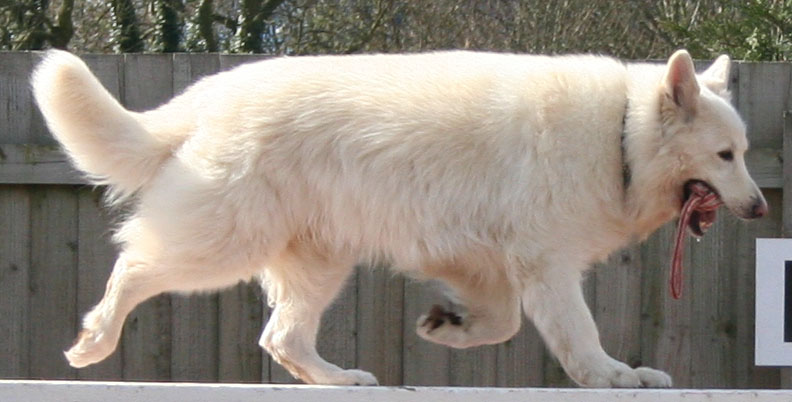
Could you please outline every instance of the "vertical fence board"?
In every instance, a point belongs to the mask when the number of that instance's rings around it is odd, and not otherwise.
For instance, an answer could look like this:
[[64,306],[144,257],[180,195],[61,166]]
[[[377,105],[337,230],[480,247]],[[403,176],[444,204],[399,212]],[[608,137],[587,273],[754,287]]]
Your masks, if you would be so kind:
[[[260,287],[256,284],[239,285],[235,288],[218,295],[219,311],[220,367],[219,374],[221,381],[270,382],[294,382],[293,378],[276,364],[271,362],[269,356],[257,345],[260,333],[269,316],[269,309],[265,304],[266,296],[261,294]],[[241,64],[248,63],[267,56],[219,55],[219,70],[224,71],[231,69]]]
[[[641,250],[642,265],[644,269],[642,276],[642,322],[641,326],[642,348],[642,363],[668,372],[675,381],[675,386],[687,386],[689,382],[690,356],[690,291],[689,272],[684,281],[685,295],[681,300],[672,300],[668,287],[672,239],[675,225],[671,223],[663,227],[646,241]],[[690,266],[689,251],[684,262],[686,268]]]
[[405,284],[404,299],[403,350],[403,377],[405,385],[449,385],[449,375],[450,355],[449,348],[429,342],[418,337],[415,331],[415,324],[419,316],[429,312],[432,305],[437,304],[444,300],[431,284],[423,283],[407,280]]
[[[102,297],[116,257],[116,251],[111,242],[111,214],[119,211],[107,211],[101,207],[102,191],[83,187],[78,194],[79,224],[78,231],[77,303],[78,320],[76,324],[79,330],[83,317]],[[84,55],[83,59],[102,84],[116,99],[120,98],[123,85],[123,57],[119,55]],[[119,380],[123,378],[122,354],[120,346],[104,361],[77,371],[79,379],[102,380]]]
[[0,132],[0,138],[9,143],[34,143],[41,144],[53,142],[48,133],[40,114],[35,106],[30,89],[29,77],[35,64],[39,59],[39,54],[27,52],[23,53],[3,53],[3,58],[0,64],[0,121],[5,129],[9,130],[7,134]]
[[30,315],[28,302],[31,246],[30,237],[30,200],[28,190],[15,186],[0,186],[0,218],[3,228],[0,232],[0,335],[0,378],[29,377],[28,345],[29,325],[38,318]]
[[381,385],[402,385],[402,348],[404,289],[404,280],[383,267],[371,268],[365,267],[359,272],[358,281],[358,307],[357,311],[358,339],[357,345],[358,367],[375,375]]
[[257,283],[250,284],[240,284],[233,288],[222,292],[218,297],[218,335],[219,341],[218,372],[219,380],[226,382],[270,382],[269,364],[267,357],[258,345],[258,341],[262,326],[262,322],[267,313],[263,306],[263,296]]
[[30,365],[30,375],[34,377],[70,379],[76,377],[76,371],[70,367],[61,352],[70,346],[76,334],[77,317],[76,308],[76,269],[78,240],[77,231],[77,201],[74,189],[66,187],[37,188],[32,197],[31,204],[31,229],[32,249],[42,251],[34,253],[31,259],[30,282],[30,316],[35,317],[30,324],[30,335],[28,342]]
[[521,329],[513,338],[497,346],[497,385],[503,387],[516,387],[539,386],[544,384],[544,371],[545,347],[542,339],[532,322],[523,315]]
[[356,348],[357,338],[357,269],[348,280],[343,290],[323,315],[322,321],[317,340],[317,350],[324,359],[345,369],[356,368],[357,360]]
[[[214,294],[201,294],[190,296],[171,296],[172,320],[171,379],[181,381],[218,381],[218,297]],[[214,73],[219,69],[219,59],[217,55],[207,54],[174,54],[173,59],[173,93],[179,93],[200,77]]]
[[783,130],[783,113],[787,104],[787,90],[790,84],[789,63],[743,63],[738,65],[739,73],[739,98],[737,102],[738,109],[747,125],[749,138],[753,147],[772,147],[780,149],[782,142],[781,134]]
[[715,388],[723,388],[731,375],[727,362],[731,360],[726,352],[729,342],[728,336],[722,331],[732,314],[732,307],[720,302],[722,297],[732,297],[732,289],[728,268],[735,268],[730,264],[725,264],[721,257],[720,246],[723,231],[728,229],[726,220],[734,218],[723,216],[727,212],[723,210],[715,224],[702,239],[696,240],[690,238],[687,252],[691,255],[689,266],[685,267],[689,288],[684,297],[689,298],[692,305],[690,313],[691,353],[690,386],[697,387],[707,384]]
[[[152,380],[171,377],[171,301],[168,295],[160,295],[141,304],[129,315],[123,336],[124,379],[143,380]],[[124,56],[124,90],[122,102],[131,110],[140,111],[151,109],[168,100],[172,94],[172,62],[171,55],[152,55],[137,54]]]
[[[31,262],[30,219],[30,190],[16,186],[0,186],[0,269],[0,335],[0,357],[0,377],[26,377],[30,375],[29,345],[30,327],[39,318],[30,315],[29,296]],[[34,119],[38,112],[33,110],[32,101],[28,88],[28,77],[34,62],[34,57],[28,53],[4,53],[0,68],[0,140],[4,143],[16,144],[33,142],[36,136],[34,125]]]
[[[116,251],[111,242],[110,222],[111,218],[106,210],[101,207],[101,192],[97,190],[93,191],[89,188],[82,188],[79,192],[78,200],[79,216],[78,238],[79,244],[78,250],[77,283],[77,312],[80,319],[75,323],[79,327],[81,323],[81,319],[102,297],[116,257]],[[122,353],[119,348],[105,360],[97,364],[78,370],[79,379],[100,380],[119,380],[123,378]]]
[[[36,318],[30,323],[30,336],[28,340],[28,352],[31,377],[76,378],[76,371],[69,366],[62,354],[63,350],[69,347],[76,333],[77,319],[76,306],[77,250],[78,246],[77,227],[78,218],[77,195],[74,188],[55,186],[42,186],[31,189],[30,233],[32,250],[29,281],[29,315]],[[40,144],[55,142],[46,130],[40,113],[35,109],[29,82],[30,71],[39,58],[37,54],[26,54],[28,67],[17,72],[16,79],[11,81],[18,91],[13,100],[14,104],[22,109],[15,111],[18,125],[12,124],[15,130],[27,130],[28,141]]]
[[[792,79],[790,79],[790,85],[787,94],[787,98],[786,107],[784,113],[784,124],[782,136],[783,150],[783,199],[782,222],[782,236],[787,238],[792,237]],[[782,368],[780,374],[782,388],[792,388],[792,368]]]
[[612,255],[603,266],[597,267],[595,273],[596,277],[595,306],[594,315],[599,329],[601,342],[605,351],[615,358],[631,365],[635,365],[640,362],[641,348],[640,325],[641,280],[640,251],[638,246],[631,246]]
[[735,233],[739,246],[737,250],[737,278],[733,302],[736,307],[736,321],[735,357],[732,363],[737,371],[735,375],[737,381],[730,387],[749,388],[776,388],[780,385],[779,372],[778,368],[754,366],[755,327],[755,238],[772,238],[781,236],[781,225],[782,203],[781,190],[764,190],[764,194],[769,204],[769,215],[759,220],[750,222],[740,222]]
[[488,345],[461,350],[455,349],[450,350],[449,381],[449,385],[456,386],[466,386],[487,387],[497,385],[497,357],[498,351],[496,346]]

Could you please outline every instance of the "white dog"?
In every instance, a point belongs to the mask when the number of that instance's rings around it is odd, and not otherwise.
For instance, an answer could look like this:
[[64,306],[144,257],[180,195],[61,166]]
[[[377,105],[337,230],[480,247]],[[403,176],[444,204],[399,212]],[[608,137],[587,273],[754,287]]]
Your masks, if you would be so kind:
[[[581,275],[590,265],[636,239],[640,240],[677,215],[691,194],[691,184],[703,185],[740,218],[764,216],[768,205],[747,172],[743,158],[747,145],[744,125],[730,103],[727,88],[730,60],[724,55],[698,77],[687,51],[676,52],[665,65],[625,64],[609,58],[589,56],[555,57],[463,52],[421,54],[273,58],[205,78],[160,108],[142,113],[127,111],[109,95],[80,59],[63,51],[49,51],[32,77],[35,96],[49,127],[75,164],[96,183],[109,185],[112,202],[134,200],[135,209],[115,234],[121,250],[101,302],[84,318],[84,329],[66,356],[74,368],[102,361],[115,349],[125,317],[137,304],[159,293],[220,289],[259,276],[274,310],[259,342],[275,360],[304,382],[324,384],[377,384],[369,372],[342,369],[322,359],[314,348],[321,315],[342,287],[356,263],[387,262],[404,274],[444,281],[465,309],[459,315],[437,307],[418,320],[417,333],[427,340],[457,348],[504,342],[519,330],[522,310],[534,322],[550,349],[577,384],[595,387],[670,387],[671,379],[666,373],[646,367],[634,369],[610,357],[600,345],[597,329],[580,290]],[[690,230],[699,235],[714,220],[714,213],[696,210],[690,218]]]

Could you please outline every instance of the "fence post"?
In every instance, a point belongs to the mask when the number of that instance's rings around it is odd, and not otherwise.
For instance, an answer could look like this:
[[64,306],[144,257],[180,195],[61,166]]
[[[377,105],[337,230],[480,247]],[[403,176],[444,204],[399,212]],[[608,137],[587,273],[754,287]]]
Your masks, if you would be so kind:
[[[782,236],[786,238],[792,237],[792,84],[790,84],[789,93],[787,97],[787,103],[783,118],[784,122],[783,128],[782,175]],[[788,367],[783,367],[780,371],[781,388],[788,389],[792,388],[792,368]]]

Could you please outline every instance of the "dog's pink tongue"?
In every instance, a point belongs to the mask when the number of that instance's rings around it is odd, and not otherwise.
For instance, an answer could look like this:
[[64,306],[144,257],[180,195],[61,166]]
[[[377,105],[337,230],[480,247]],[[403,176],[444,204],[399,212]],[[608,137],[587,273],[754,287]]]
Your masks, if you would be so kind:
[[706,230],[711,226],[715,219],[715,211],[719,208],[722,203],[718,195],[705,185],[700,183],[694,183],[691,188],[691,195],[686,201],[682,208],[681,215],[678,222],[672,256],[670,286],[671,294],[674,299],[680,299],[682,291],[682,273],[683,269],[682,264],[685,242],[685,233],[690,221],[691,215],[697,211],[700,215],[700,226],[702,230]]

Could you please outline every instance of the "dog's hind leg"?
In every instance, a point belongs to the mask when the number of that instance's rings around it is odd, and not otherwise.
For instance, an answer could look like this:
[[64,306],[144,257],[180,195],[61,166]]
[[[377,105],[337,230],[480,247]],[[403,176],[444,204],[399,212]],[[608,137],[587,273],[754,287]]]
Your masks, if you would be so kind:
[[288,370],[291,374],[307,383],[316,384],[345,385],[377,385],[377,380],[373,375],[364,371],[351,369],[346,370],[324,360],[316,351],[316,339],[322,313],[343,287],[354,267],[354,261],[346,259],[331,260],[320,256],[304,247],[293,245],[276,260],[269,264],[262,277],[262,284],[266,292],[270,303],[274,308],[260,339],[259,343],[272,357],[275,361]]
[[465,277],[440,277],[454,292],[454,296],[466,311],[459,314],[447,311],[438,305],[434,306],[429,313],[417,318],[416,331],[419,336],[432,342],[456,348],[467,348],[481,345],[501,343],[513,337],[519,330],[521,323],[520,299],[509,283],[503,278],[499,278],[492,282],[486,283]]
[[107,284],[103,299],[83,319],[83,329],[78,336],[74,344],[65,354],[70,364],[74,367],[80,368],[101,361],[115,350],[126,316],[132,311],[135,306],[149,298],[168,290],[165,279],[152,274],[152,267],[146,262],[133,259],[127,253],[122,253],[117,260]]
[[671,387],[671,379],[667,374],[661,371],[645,367],[634,369],[608,355],[603,349],[600,343],[597,328],[583,297],[581,286],[581,274],[577,271],[567,271],[556,269],[538,273],[526,281],[523,296],[523,306],[526,313],[532,320],[543,337],[548,347],[558,359],[569,376],[580,385],[590,387]]

